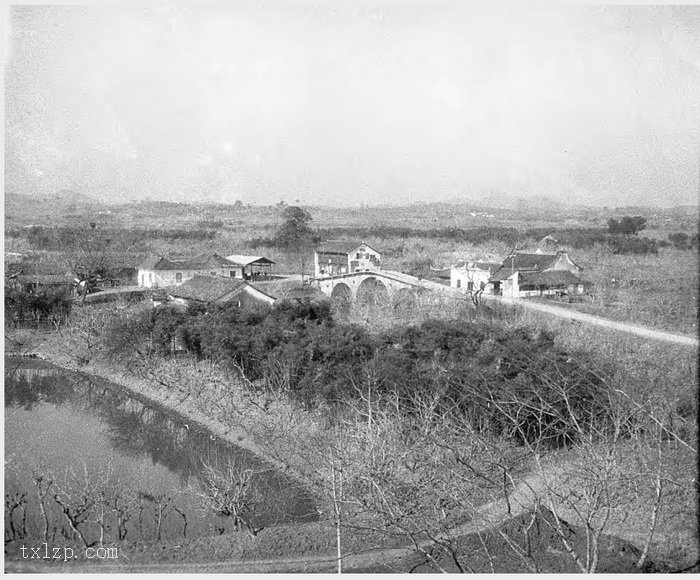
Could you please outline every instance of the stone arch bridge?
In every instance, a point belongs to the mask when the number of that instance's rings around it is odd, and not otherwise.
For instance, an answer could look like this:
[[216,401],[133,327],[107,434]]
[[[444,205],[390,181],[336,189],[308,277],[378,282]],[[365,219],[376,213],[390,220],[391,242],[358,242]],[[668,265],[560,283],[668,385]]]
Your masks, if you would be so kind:
[[383,270],[350,273],[336,276],[319,278],[314,279],[323,294],[348,305],[357,303],[374,304],[391,303],[395,305],[415,303],[418,295],[430,291],[450,292],[451,288],[441,284],[394,271]]

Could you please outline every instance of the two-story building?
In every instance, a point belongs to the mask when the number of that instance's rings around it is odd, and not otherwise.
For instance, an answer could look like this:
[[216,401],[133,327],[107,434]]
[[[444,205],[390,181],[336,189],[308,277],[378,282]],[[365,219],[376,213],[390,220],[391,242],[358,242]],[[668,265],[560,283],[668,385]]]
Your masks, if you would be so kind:
[[329,241],[319,246],[314,253],[314,274],[316,278],[341,275],[356,272],[381,270],[381,253],[374,249],[364,242],[342,241]]

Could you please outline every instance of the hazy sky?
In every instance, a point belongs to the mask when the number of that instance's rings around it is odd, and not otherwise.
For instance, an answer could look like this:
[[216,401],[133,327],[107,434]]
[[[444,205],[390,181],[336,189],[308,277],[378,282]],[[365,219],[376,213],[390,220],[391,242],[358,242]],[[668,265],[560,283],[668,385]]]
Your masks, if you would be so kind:
[[406,1],[344,2],[243,2],[222,6],[15,6],[7,9],[5,59],[5,190],[46,195],[64,188],[106,199],[204,199],[261,203],[289,202],[342,204],[446,200],[494,193],[517,196],[550,195],[562,200],[607,205],[697,203],[700,189],[700,6],[602,6]]

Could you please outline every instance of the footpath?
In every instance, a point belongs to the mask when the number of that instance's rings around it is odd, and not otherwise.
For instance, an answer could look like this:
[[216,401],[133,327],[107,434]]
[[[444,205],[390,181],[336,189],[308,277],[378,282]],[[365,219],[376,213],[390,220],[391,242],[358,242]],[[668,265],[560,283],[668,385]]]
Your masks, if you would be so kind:
[[643,326],[620,322],[585,313],[528,301],[529,300],[499,297],[482,294],[481,298],[497,301],[531,310],[537,311],[562,318],[582,322],[633,334],[654,340],[671,342],[698,348],[700,342],[697,337],[656,330]]

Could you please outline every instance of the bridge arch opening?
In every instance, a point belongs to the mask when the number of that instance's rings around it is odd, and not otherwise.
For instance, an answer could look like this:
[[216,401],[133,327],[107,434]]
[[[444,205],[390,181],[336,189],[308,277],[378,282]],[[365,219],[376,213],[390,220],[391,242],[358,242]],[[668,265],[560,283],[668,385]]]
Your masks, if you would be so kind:
[[345,316],[350,314],[352,303],[352,292],[349,286],[344,283],[339,283],[333,286],[331,294],[332,307],[336,313]]
[[365,279],[361,282],[357,289],[356,296],[356,301],[358,306],[371,307],[380,307],[389,305],[390,301],[389,292],[386,285],[377,278],[372,276]]

